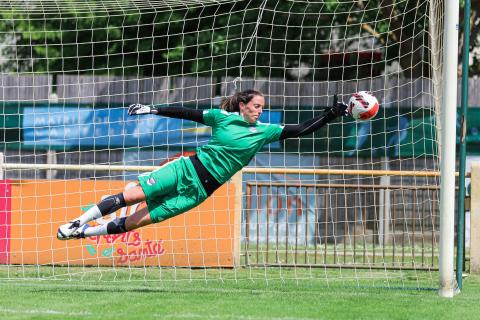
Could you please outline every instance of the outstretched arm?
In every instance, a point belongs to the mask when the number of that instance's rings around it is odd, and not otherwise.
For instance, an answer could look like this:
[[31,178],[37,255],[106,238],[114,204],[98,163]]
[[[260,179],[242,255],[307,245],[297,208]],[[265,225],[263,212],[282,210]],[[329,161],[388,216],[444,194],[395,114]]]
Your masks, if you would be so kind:
[[154,114],[173,118],[189,120],[204,124],[203,114],[203,110],[192,109],[183,107],[175,106],[165,107],[167,106],[156,106],[137,104],[131,104],[128,109],[128,114],[133,115]]
[[283,140],[289,138],[293,138],[303,136],[311,133],[319,129],[329,122],[340,116],[344,116],[348,115],[347,105],[342,102],[338,102],[337,95],[334,95],[334,101],[333,106],[326,109],[323,114],[319,116],[304,122],[297,125],[285,125],[281,133],[279,140]]

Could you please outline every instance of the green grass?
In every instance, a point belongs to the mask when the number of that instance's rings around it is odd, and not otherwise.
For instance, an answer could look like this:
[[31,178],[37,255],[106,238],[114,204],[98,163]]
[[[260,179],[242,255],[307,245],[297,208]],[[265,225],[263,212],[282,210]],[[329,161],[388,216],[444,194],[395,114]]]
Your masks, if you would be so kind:
[[269,245],[268,247],[264,244],[258,245],[252,244],[242,247],[243,251],[242,260],[242,264],[266,264],[270,263],[287,264],[328,264],[363,265],[368,266],[373,265],[395,267],[437,268],[438,254],[438,249],[430,246],[397,246],[395,247],[391,245],[383,246],[369,244],[345,245],[344,243],[335,245],[330,244],[326,245],[310,246],[282,246]]
[[10,267],[0,269],[0,319],[223,319],[257,320],[324,319],[475,319],[480,313],[480,276],[471,276],[465,279],[463,291],[453,299],[440,298],[434,289],[419,290],[411,289],[417,284],[419,275],[431,278],[429,283],[436,282],[437,273],[393,272],[385,280],[386,272],[370,270],[338,270],[312,269],[308,271],[300,268],[292,269],[278,269],[250,268],[235,270],[205,269],[194,270],[186,269],[143,269],[69,268],[57,267],[54,276],[50,266],[30,269]]

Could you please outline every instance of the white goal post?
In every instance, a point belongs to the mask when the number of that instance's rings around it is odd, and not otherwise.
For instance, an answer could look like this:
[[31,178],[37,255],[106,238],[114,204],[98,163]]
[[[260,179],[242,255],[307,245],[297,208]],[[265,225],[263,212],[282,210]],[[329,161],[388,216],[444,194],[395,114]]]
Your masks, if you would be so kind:
[[455,215],[455,178],[456,156],[456,129],[457,87],[451,83],[456,83],[458,66],[458,39],[459,17],[459,1],[445,1],[444,36],[444,43],[442,79],[443,83],[442,90],[443,94],[442,98],[441,119],[442,128],[441,135],[441,147],[442,152],[441,165],[441,182],[440,205],[441,210],[440,225],[440,254],[439,258],[440,276],[440,285],[439,294],[444,297],[453,297],[456,289],[456,282],[454,278],[454,237]]
[[[248,0],[202,1],[97,1],[55,0],[30,2],[10,1],[0,2],[0,118],[3,122],[0,164],[0,279],[22,278],[115,279],[174,281],[186,280],[253,281],[317,280],[333,285],[428,288],[438,289],[441,296],[452,297],[455,291],[454,264],[455,131],[457,95],[458,1],[363,0],[329,1]],[[330,104],[335,93],[345,102],[356,91],[367,90],[377,97],[382,107],[374,119],[365,123],[346,117],[334,121],[313,134],[266,145],[242,172],[198,208],[177,217],[121,237],[103,237],[58,243],[56,228],[106,196],[131,187],[139,175],[177,157],[190,155],[210,138],[209,128],[193,122],[152,116],[131,118],[125,113],[128,104],[137,103],[207,109],[219,107],[221,99],[245,89],[263,91],[266,103],[261,122],[297,124],[320,114]],[[129,215],[135,208],[117,211],[116,215]],[[96,223],[106,223],[107,216]]]

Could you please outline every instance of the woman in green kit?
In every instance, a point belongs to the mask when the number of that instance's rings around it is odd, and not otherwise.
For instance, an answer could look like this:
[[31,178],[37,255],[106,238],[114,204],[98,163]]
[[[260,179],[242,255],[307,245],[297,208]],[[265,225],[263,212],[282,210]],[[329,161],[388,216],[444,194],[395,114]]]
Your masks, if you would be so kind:
[[[253,90],[240,91],[222,101],[220,109],[198,110],[181,107],[149,106],[138,104],[131,105],[128,110],[129,116],[150,114],[194,121],[212,127],[212,136],[208,144],[197,148],[196,156],[182,157],[170,162],[151,172],[138,177],[139,185],[120,194],[107,197],[78,218],[59,227],[56,237],[61,240],[75,239],[93,236],[124,233],[153,223],[157,223],[187,211],[199,205],[219,187],[250,162],[257,152],[265,145],[275,141],[307,135],[318,129],[339,116],[347,115],[347,105],[337,101],[335,94],[333,106],[327,109],[319,116],[297,125],[284,125],[262,123],[258,121],[265,104],[263,93]],[[91,227],[88,222],[114,212],[123,207],[132,205],[146,200],[147,207],[139,210],[130,216],[115,219],[103,225]]]

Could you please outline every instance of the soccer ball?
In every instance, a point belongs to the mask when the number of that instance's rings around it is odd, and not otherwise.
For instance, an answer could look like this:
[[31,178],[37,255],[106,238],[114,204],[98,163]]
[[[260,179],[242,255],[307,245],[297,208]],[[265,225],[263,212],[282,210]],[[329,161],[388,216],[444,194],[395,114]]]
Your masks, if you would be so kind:
[[379,105],[378,101],[375,96],[372,95],[371,92],[364,91],[360,91],[353,94],[348,103],[348,111],[352,116],[355,120],[364,121],[372,119],[377,113],[379,109]]

